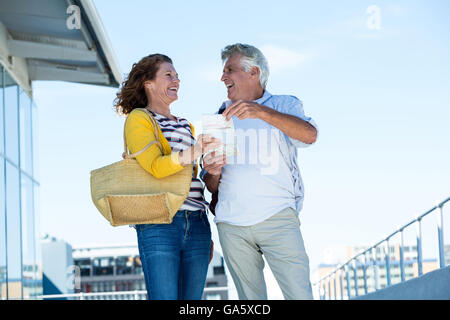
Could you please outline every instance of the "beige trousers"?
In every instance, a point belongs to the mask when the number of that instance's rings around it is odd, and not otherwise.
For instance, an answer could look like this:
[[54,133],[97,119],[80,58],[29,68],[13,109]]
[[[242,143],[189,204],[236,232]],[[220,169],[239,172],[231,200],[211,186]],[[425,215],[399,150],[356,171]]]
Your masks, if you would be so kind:
[[313,299],[310,279],[309,260],[305,250],[300,228],[300,222],[294,209],[287,208],[262,222],[251,226],[237,226],[225,223],[218,223],[217,225],[220,243],[222,248],[225,261],[234,281],[240,299],[251,300],[267,300],[267,291],[263,273],[264,265],[263,254],[279,285],[285,299],[292,300],[298,300]]

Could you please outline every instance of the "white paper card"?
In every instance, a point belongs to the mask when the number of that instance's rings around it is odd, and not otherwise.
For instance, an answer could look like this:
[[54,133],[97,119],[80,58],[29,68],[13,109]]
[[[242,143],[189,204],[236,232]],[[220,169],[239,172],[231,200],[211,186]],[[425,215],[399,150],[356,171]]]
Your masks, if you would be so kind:
[[207,134],[222,141],[223,146],[213,151],[224,154],[227,156],[235,156],[238,152],[234,126],[232,120],[227,121],[225,117],[219,114],[209,115],[202,115],[202,122],[203,134]]

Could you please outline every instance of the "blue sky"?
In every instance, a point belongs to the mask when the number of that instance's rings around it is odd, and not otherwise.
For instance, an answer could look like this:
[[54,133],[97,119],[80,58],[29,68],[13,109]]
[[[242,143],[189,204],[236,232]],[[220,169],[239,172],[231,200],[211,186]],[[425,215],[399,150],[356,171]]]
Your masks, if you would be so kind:
[[[229,1],[172,1],[169,5],[163,2],[94,0],[95,4],[111,42],[123,73],[129,72],[132,64],[150,53],[165,53],[171,57],[181,78],[180,99],[172,105],[172,113],[198,123],[203,113],[214,113],[226,96],[224,85],[220,82],[221,70],[220,51],[225,45],[237,42],[253,44],[266,54],[271,68],[268,89],[272,94],[290,94],[302,99],[306,114],[314,118],[320,129],[319,139],[314,147],[300,150],[299,161],[306,190],[304,208],[300,215],[305,243],[313,270],[322,258],[323,250],[330,245],[373,243],[450,195],[450,107],[450,34],[449,21],[450,5],[448,1]],[[113,112],[112,105],[116,89],[57,82],[39,82],[34,84],[34,99],[39,108],[41,231],[63,239],[73,244],[136,242],[134,230],[127,227],[111,228],[91,204],[89,188],[89,171],[120,159],[122,148],[122,120]],[[367,27],[369,16],[365,9],[374,4],[380,9],[380,30],[374,30]],[[434,240],[435,219],[431,219],[430,226],[424,228],[424,235]]]

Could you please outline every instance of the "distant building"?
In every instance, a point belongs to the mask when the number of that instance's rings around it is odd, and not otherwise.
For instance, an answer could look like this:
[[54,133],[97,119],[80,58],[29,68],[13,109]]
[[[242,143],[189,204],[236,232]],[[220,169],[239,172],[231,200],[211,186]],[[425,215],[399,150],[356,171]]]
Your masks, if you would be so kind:
[[[145,281],[138,249],[136,244],[127,244],[125,245],[100,245],[74,247],[73,254],[74,263],[79,269],[81,278],[80,287],[76,292],[90,293],[97,292],[110,292],[135,291],[146,290]],[[205,287],[227,287],[227,280],[224,269],[223,259],[218,252],[215,252],[214,257],[209,266],[206,284]],[[206,291],[203,296],[204,299],[228,299],[228,291]],[[129,297],[123,296],[124,300]]]
[[[342,293],[344,299],[348,298],[348,291],[352,297],[365,294],[367,288],[368,293],[388,286],[388,281],[392,284],[401,282],[400,245],[394,244],[389,247],[389,261],[386,260],[383,247],[377,247],[376,252],[373,256],[368,253],[365,260],[362,256],[357,262],[352,264],[344,270],[340,270],[337,275],[331,277],[330,283],[320,288],[320,292],[315,292],[316,297],[321,296],[334,298],[335,296],[340,298]],[[370,246],[335,246],[326,249],[324,253],[324,263],[320,264],[313,275],[313,282],[318,281],[360,252],[368,248]],[[417,246],[404,246],[403,250],[404,262],[404,275],[405,281],[418,276],[417,250]],[[439,262],[435,259],[423,259],[423,274],[430,272],[439,268]],[[388,279],[388,269],[389,270],[389,281]]]
[[445,265],[448,266],[450,265],[450,245],[445,245],[444,248],[444,257]]
[[69,294],[74,293],[75,283],[75,275],[73,265],[74,265],[72,255],[72,247],[67,242],[46,236],[41,240],[42,254],[43,286],[43,295],[48,295]]
[[216,251],[214,251],[213,258],[208,268],[207,278],[205,287],[207,290],[203,294],[202,299],[207,300],[228,300],[228,290],[223,290],[223,289],[215,291],[212,289],[215,287],[226,288],[228,285],[228,281],[225,272],[224,258]]
[[[342,245],[336,245],[328,247],[324,250],[323,257],[323,264],[341,264],[347,261],[359,253],[365,250],[371,246],[365,245],[346,246]],[[416,259],[417,255],[417,245],[405,245],[403,248],[404,260]],[[400,260],[400,244],[392,244],[389,248],[389,255],[391,260]],[[378,246],[375,252],[377,259],[384,259],[385,253],[385,247]]]
[[133,244],[127,245],[90,246],[74,247],[73,254],[74,264],[79,268],[81,279],[81,285],[77,292],[91,293],[92,292],[111,292],[124,291],[145,290],[145,283],[143,275],[142,267],[137,246]]

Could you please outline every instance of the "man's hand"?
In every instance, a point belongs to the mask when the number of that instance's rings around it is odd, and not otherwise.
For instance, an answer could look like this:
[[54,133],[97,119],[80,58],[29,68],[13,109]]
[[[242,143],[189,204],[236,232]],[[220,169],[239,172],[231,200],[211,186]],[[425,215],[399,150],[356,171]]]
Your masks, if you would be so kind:
[[222,168],[226,163],[226,157],[224,154],[218,153],[215,151],[208,154],[203,158],[203,162],[204,168],[209,174],[214,175],[220,175],[221,173]]
[[238,117],[241,120],[249,118],[253,119],[257,118],[261,119],[263,116],[263,114],[267,112],[269,108],[256,103],[251,101],[239,100],[229,106],[223,113],[227,120],[229,120],[234,116]]
[[226,155],[214,151],[204,156],[203,161],[203,167],[207,172],[203,179],[207,188],[209,192],[214,193],[212,192],[217,192],[221,176],[221,172],[223,167],[226,163]]

